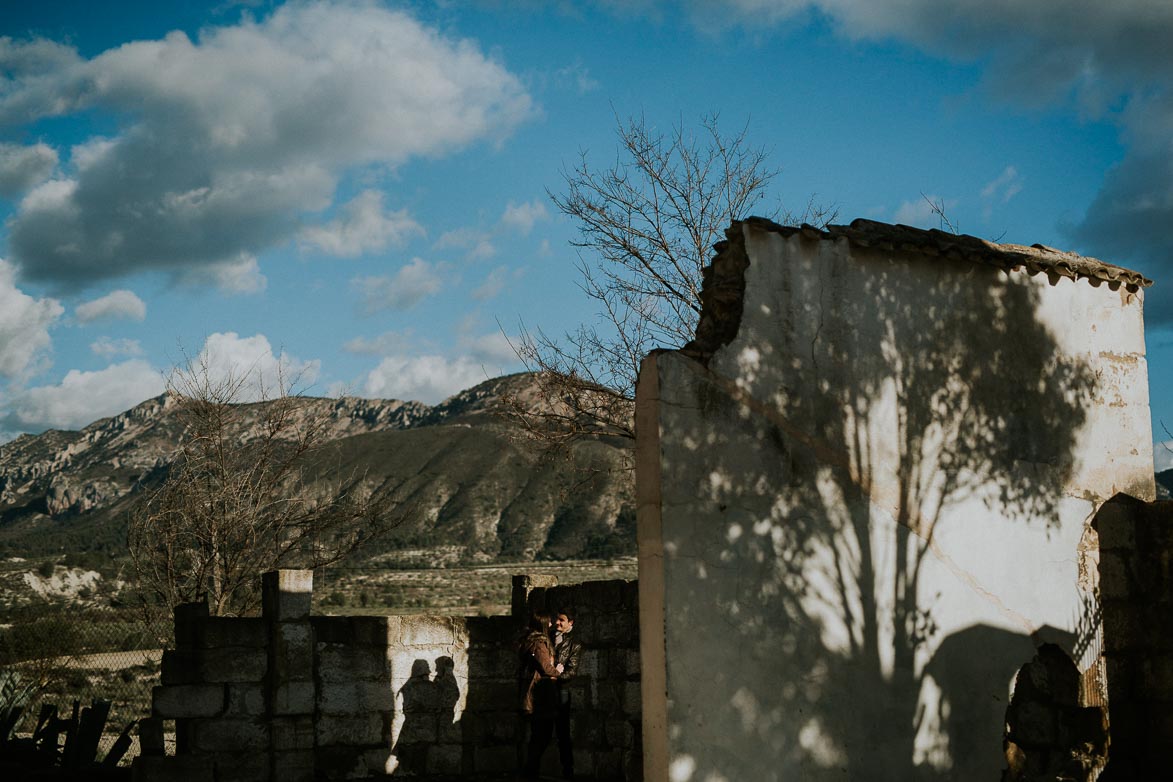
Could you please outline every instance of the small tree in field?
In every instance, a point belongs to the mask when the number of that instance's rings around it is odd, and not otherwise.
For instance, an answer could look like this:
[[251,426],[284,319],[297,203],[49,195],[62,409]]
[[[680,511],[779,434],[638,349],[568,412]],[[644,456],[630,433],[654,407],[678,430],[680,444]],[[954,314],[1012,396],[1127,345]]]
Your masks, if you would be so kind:
[[[584,152],[577,167],[564,173],[566,189],[562,194],[548,193],[559,210],[578,224],[580,288],[598,304],[598,318],[559,339],[525,329],[514,348],[529,370],[536,373],[546,404],[537,412],[517,404],[518,416],[532,434],[556,446],[592,432],[633,438],[632,403],[641,358],[656,347],[680,347],[692,339],[700,315],[702,272],[729,223],[760,209],[779,170],[768,165],[768,152],[748,144],[745,128],[735,135],[723,135],[714,116],[703,118],[696,132],[677,125],[667,135],[649,126],[643,117],[618,123],[619,156],[611,167],[600,169],[590,164]],[[834,218],[834,212],[810,203],[800,220],[824,224]],[[768,207],[764,217],[793,221],[793,216]]]
[[285,378],[278,378],[273,394],[259,388],[260,403],[241,404],[251,374],[215,379],[204,354],[173,373],[167,388],[186,431],[164,483],[146,498],[129,522],[128,544],[147,612],[168,612],[176,605],[206,596],[212,615],[239,615],[257,608],[259,573],[278,567],[317,567],[337,561],[387,528],[386,509],[352,480],[312,493],[305,484],[303,471],[318,457],[325,439],[326,415],[308,399],[293,394]]

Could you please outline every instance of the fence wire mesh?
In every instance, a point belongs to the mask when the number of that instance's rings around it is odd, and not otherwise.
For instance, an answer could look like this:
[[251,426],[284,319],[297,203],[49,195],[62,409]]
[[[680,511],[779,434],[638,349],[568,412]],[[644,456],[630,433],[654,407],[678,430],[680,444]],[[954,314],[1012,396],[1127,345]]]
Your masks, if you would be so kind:
[[[152,688],[159,683],[162,648],[169,643],[170,624],[149,625],[137,618],[116,613],[79,611],[24,618],[0,628],[0,670],[11,685],[7,690],[11,697],[23,701],[24,713],[16,728],[18,735],[32,732],[43,704],[55,706],[60,716],[71,715],[75,701],[85,708],[97,700],[110,701],[111,707],[97,755],[103,757],[125,726],[150,714]],[[122,761],[127,764],[136,752],[130,752]]]

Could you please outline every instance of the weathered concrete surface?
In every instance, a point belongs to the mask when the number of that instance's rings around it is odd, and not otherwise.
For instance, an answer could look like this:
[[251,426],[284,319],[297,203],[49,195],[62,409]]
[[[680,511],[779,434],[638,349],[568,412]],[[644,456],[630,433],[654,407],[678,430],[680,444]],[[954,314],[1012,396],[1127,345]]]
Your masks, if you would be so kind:
[[[1099,504],[1120,490],[1151,499],[1154,490],[1140,290],[966,261],[928,253],[859,246],[843,238],[774,230],[762,221],[736,224],[723,260],[709,276],[709,306],[700,331],[713,335],[680,352],[655,353],[644,363],[637,398],[637,499],[639,512],[645,773],[648,781],[995,779],[1000,772],[1003,716],[1013,675],[1044,640],[1073,649],[1094,585],[1094,533],[1087,524]],[[723,264],[746,269],[743,300],[736,282]]]

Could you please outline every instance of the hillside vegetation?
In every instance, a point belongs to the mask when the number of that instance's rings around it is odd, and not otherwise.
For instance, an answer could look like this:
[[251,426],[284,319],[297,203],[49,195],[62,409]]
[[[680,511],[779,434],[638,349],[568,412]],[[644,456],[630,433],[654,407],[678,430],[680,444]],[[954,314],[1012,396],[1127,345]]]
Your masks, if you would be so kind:
[[[435,565],[599,558],[633,555],[636,547],[628,441],[603,437],[582,440],[557,457],[545,456],[507,415],[506,398],[537,404],[533,376],[521,374],[490,380],[434,406],[391,400],[305,398],[303,415],[327,417],[329,438],[302,476],[309,489],[325,492],[356,482],[387,497],[400,522],[391,533],[351,558],[355,563],[376,559],[382,567],[416,564],[436,551]],[[0,556],[65,559],[74,564],[105,570],[125,555],[126,521],[138,502],[165,478],[183,432],[174,414],[174,400],[163,395],[78,431],[55,431],[23,436],[0,447]],[[265,403],[244,406],[242,437],[248,436],[247,427]]]

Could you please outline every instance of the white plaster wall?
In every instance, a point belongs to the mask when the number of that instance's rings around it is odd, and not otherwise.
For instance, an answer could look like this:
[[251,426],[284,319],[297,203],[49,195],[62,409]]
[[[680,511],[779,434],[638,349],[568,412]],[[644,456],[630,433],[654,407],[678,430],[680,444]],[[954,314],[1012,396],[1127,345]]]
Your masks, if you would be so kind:
[[[1118,490],[1151,499],[1153,475],[1140,295],[1093,285],[921,256],[899,258],[834,242],[791,237],[746,225],[746,302],[738,336],[704,367],[673,352],[646,361],[638,401],[642,593],[662,565],[663,598],[640,605],[645,673],[663,645],[664,692],[644,684],[647,779],[693,782],[847,779],[994,779],[1002,767],[1000,737],[1010,679],[1043,639],[1073,646],[1090,594],[1080,589],[1077,549],[1094,509]],[[658,492],[645,485],[659,471]]]

